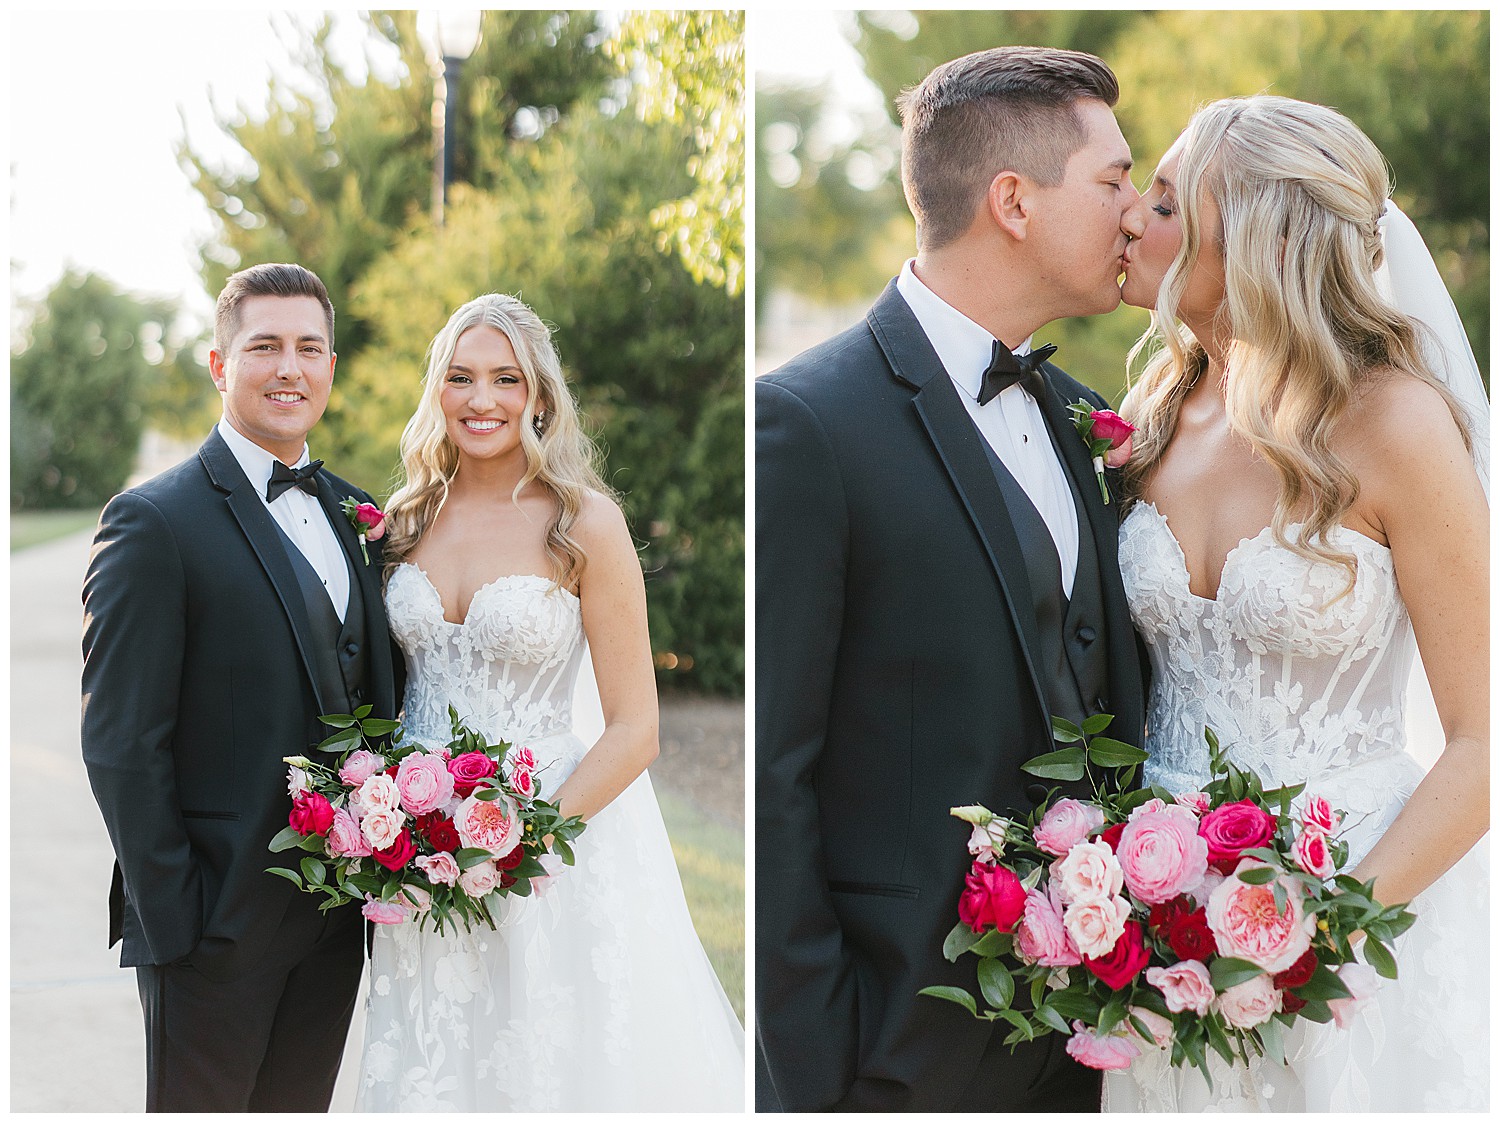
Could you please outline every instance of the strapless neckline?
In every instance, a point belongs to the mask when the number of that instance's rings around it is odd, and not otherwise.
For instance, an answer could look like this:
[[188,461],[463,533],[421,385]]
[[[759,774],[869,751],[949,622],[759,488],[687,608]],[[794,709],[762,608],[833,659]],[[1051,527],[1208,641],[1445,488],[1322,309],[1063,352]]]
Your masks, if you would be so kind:
[[[476,590],[471,598],[463,620],[455,621],[448,619],[442,605],[441,595],[425,571],[413,562],[401,562],[397,569],[409,568],[415,571],[437,602],[442,623],[457,628],[467,627],[474,613],[476,604],[487,591],[510,585],[554,586],[552,578],[534,574],[514,574],[502,575],[483,584]],[[579,602],[579,597],[566,588],[555,586],[558,592],[575,602]]]

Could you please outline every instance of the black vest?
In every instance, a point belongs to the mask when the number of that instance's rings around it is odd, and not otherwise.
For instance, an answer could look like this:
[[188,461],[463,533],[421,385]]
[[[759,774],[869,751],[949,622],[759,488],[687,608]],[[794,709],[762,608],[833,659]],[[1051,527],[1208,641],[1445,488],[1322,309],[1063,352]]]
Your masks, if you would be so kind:
[[334,707],[328,712],[349,713],[370,700],[368,646],[365,625],[365,607],[359,578],[343,549],[338,552],[349,571],[349,597],[344,620],[341,624],[321,578],[302,553],[278,525],[278,535],[298,580],[311,629],[311,648],[308,653],[313,666],[317,694],[322,705]]
[[1049,713],[1078,723],[1102,709],[1107,679],[1107,647],[1104,638],[1104,604],[1097,556],[1091,545],[1094,536],[1087,520],[1085,504],[1070,473],[1063,469],[1073,501],[1079,536],[1078,559],[1071,598],[1062,591],[1060,560],[1048,526],[1022,488],[981,434],[981,439],[1022,547],[1040,645],[1034,661]]

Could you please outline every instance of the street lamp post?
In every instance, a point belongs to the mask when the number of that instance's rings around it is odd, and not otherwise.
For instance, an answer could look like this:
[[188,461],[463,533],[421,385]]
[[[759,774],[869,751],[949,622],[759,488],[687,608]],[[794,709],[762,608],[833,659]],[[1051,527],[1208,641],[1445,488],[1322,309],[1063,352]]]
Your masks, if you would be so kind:
[[451,179],[454,124],[462,64],[473,52],[479,40],[481,13],[478,9],[424,13],[431,16],[424,29],[435,77],[432,122],[434,142],[433,179],[431,207],[434,225],[443,226],[447,186]]

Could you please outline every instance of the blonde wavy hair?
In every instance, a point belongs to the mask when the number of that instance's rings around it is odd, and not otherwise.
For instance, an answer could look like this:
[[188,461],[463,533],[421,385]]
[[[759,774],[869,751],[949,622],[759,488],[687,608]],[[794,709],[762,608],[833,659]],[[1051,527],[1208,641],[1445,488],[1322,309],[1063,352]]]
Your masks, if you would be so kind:
[[[1132,379],[1120,411],[1138,427],[1123,483],[1128,503],[1141,496],[1176,429],[1181,403],[1208,365],[1207,354],[1176,314],[1203,245],[1216,239],[1224,252],[1225,296],[1215,323],[1228,340],[1224,379],[1228,425],[1275,469],[1280,486],[1271,530],[1279,542],[1299,555],[1343,566],[1353,589],[1355,557],[1331,547],[1327,537],[1356,500],[1360,483],[1331,446],[1332,436],[1365,379],[1388,370],[1402,371],[1438,389],[1469,439],[1457,401],[1430,371],[1421,353],[1422,326],[1393,307],[1376,287],[1375,272],[1384,259],[1378,221],[1391,188],[1385,160],[1372,142],[1346,116],[1326,107],[1270,95],[1216,101],[1195,113],[1182,137],[1175,184],[1183,241],[1164,278],[1150,327],[1129,353],[1131,368],[1142,353],[1151,352],[1138,378]],[[1211,197],[1219,209],[1219,229],[1206,228],[1203,198]],[[1296,512],[1307,511],[1293,539],[1287,533]]]
[[577,586],[587,559],[584,551],[571,534],[589,490],[614,497],[599,475],[597,450],[583,429],[548,328],[532,309],[514,296],[489,294],[473,299],[456,310],[428,348],[422,396],[401,437],[401,482],[387,505],[386,576],[410,554],[442,508],[459,465],[458,449],[449,438],[440,398],[459,337],[472,328],[484,325],[505,334],[513,349],[527,382],[526,417],[543,416],[540,433],[532,424],[521,424],[518,429],[528,467],[512,493],[513,500],[534,480],[557,500],[558,515],[547,531],[545,550],[553,565],[553,580],[560,586]]

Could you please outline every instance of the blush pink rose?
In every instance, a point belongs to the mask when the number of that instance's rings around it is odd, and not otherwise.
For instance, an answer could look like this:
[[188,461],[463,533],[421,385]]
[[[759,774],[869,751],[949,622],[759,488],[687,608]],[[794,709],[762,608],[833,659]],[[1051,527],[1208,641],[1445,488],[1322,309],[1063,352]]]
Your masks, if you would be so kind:
[[350,787],[358,788],[371,776],[384,771],[386,763],[383,757],[363,748],[350,754],[340,769],[338,774],[341,781]]
[[1301,820],[1304,826],[1320,831],[1325,834],[1331,834],[1339,824],[1341,817],[1333,808],[1327,799],[1320,796],[1309,796],[1302,811]]
[[1336,870],[1326,835],[1320,830],[1313,828],[1306,828],[1296,838],[1293,848],[1293,855],[1298,865],[1306,872],[1316,877],[1325,879],[1331,877]]
[[399,924],[407,920],[410,914],[408,907],[397,899],[384,902],[367,893],[365,897],[366,902],[361,910],[362,916],[373,923],[390,925]]
[[510,780],[511,788],[521,797],[527,799],[534,798],[537,790],[532,769],[518,765],[512,769]]
[[1202,963],[1195,960],[1186,960],[1168,967],[1150,967],[1146,973],[1146,981],[1163,994],[1169,1010],[1174,1013],[1191,1012],[1198,1015],[1207,1014],[1215,994],[1208,970]]
[[1198,820],[1194,813],[1186,807],[1162,805],[1159,809],[1132,816],[1121,837],[1116,853],[1126,885],[1137,899],[1148,904],[1162,903],[1200,886],[1208,868],[1208,844],[1198,833]]
[[959,918],[977,934],[992,927],[1001,932],[1013,932],[1024,911],[1026,895],[1016,874],[1005,867],[976,860],[967,876],[958,905]]
[[1008,820],[997,816],[987,825],[974,824],[967,846],[968,852],[977,859],[989,862],[998,862],[1003,857],[1006,843],[1005,829]]
[[441,852],[434,855],[417,857],[413,863],[422,870],[432,884],[451,886],[457,884],[461,872],[456,861],[451,853]]
[[1126,1023],[1134,1032],[1135,1039],[1152,1046],[1162,1048],[1170,1046],[1175,1038],[1175,1029],[1171,1020],[1155,1011],[1139,1006],[1132,1006],[1129,1010],[1130,1017],[1141,1022],[1146,1028],[1150,1036],[1143,1038],[1128,1018]]
[[395,778],[401,804],[410,814],[419,815],[428,813],[444,805],[454,794],[454,777],[445,761],[435,754],[413,753],[402,760]]
[[1116,1070],[1128,1068],[1133,1060],[1140,1055],[1140,1048],[1130,1037],[1113,1034],[1099,1036],[1089,1032],[1082,1022],[1073,1021],[1073,1033],[1067,1040],[1065,1048],[1069,1056],[1084,1066],[1100,1070]]
[[325,836],[331,828],[335,815],[334,809],[327,798],[316,792],[306,791],[296,795],[293,800],[293,806],[289,816],[289,825],[300,834]]
[[1130,914],[1130,904],[1121,896],[1098,900],[1079,901],[1068,905],[1064,913],[1064,925],[1077,950],[1085,957],[1100,958],[1110,953],[1125,930]]
[[1174,798],[1178,805],[1188,807],[1200,816],[1210,811],[1211,802],[1210,798],[1206,793],[1199,791],[1176,794]]
[[423,915],[431,910],[431,895],[429,891],[417,885],[404,884],[397,897],[404,899],[416,915]]
[[1085,901],[1101,901],[1117,896],[1122,890],[1124,883],[1123,872],[1114,852],[1105,841],[1079,842],[1050,866],[1052,879],[1064,904]]
[[1277,989],[1269,976],[1262,974],[1229,988],[1218,997],[1215,1004],[1219,1014],[1232,1026],[1242,1029],[1249,1029],[1265,1023],[1281,1009],[1282,992]]
[[532,769],[536,769],[536,759],[532,749],[524,746],[514,749],[510,755],[510,759],[513,764]]
[[469,897],[477,899],[482,897],[494,890],[500,882],[501,872],[493,860],[486,860],[464,870],[458,877],[458,885]]
[[378,809],[367,812],[360,821],[360,830],[373,850],[384,850],[394,844],[401,835],[406,818],[405,813],[398,809]]
[[363,781],[353,798],[357,800],[364,813],[379,811],[394,811],[400,809],[400,793],[393,778],[384,771],[372,775]]
[[448,761],[447,766],[455,781],[455,793],[468,798],[480,781],[495,776],[498,770],[495,761],[483,752],[468,752],[459,754]]
[[1066,855],[1073,846],[1083,841],[1106,822],[1104,812],[1098,806],[1066,798],[1060,800],[1047,810],[1033,832],[1036,843],[1040,849],[1056,857]]
[[358,822],[347,808],[340,808],[335,812],[333,821],[327,836],[327,845],[329,854],[336,857],[363,857],[372,855],[372,847],[364,836]]
[[1233,803],[1224,805],[1207,813],[1199,823],[1199,833],[1208,841],[1208,861],[1227,874],[1232,872],[1245,850],[1261,847],[1270,841],[1275,831],[1276,819],[1251,801],[1246,799]]
[[496,799],[486,800],[472,795],[460,805],[454,817],[454,823],[463,846],[483,849],[498,857],[506,856],[519,844],[522,828],[518,810],[513,800],[502,793]]
[[[1302,907],[1303,887],[1289,876],[1279,878],[1287,898],[1285,909],[1278,910],[1275,903],[1274,882],[1258,885],[1247,884],[1234,875],[1226,878],[1210,896],[1206,908],[1207,920],[1220,954],[1250,961],[1270,974],[1284,970],[1296,962],[1311,945],[1312,917],[1304,917]],[[1263,864],[1248,861],[1241,864],[1236,873],[1251,868],[1267,868]]]
[[1068,934],[1063,922],[1063,908],[1051,886],[1047,894],[1034,890],[1028,890],[1022,918],[1016,929],[1015,947],[1017,954],[1027,961],[1051,967],[1073,966],[1081,963],[1081,956]]
[[1339,1028],[1348,1029],[1354,1022],[1354,1017],[1359,1008],[1377,992],[1381,984],[1379,976],[1371,966],[1360,962],[1349,962],[1335,968],[1336,974],[1350,991],[1352,997],[1329,1000],[1328,1005]]

